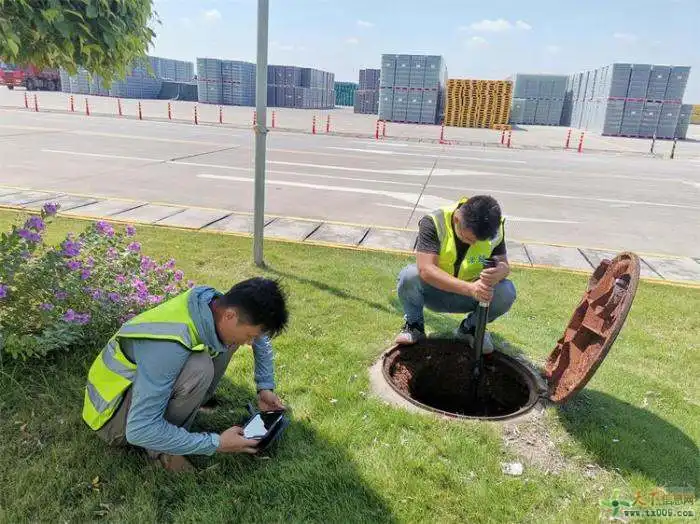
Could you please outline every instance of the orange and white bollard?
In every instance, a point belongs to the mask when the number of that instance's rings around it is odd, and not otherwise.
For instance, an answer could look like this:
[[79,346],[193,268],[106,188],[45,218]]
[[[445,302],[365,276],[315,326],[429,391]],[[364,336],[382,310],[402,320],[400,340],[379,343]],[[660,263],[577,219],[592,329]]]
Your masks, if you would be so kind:
[[508,133],[507,143],[507,147],[509,148],[511,147],[512,131],[509,130]]
[[375,139],[377,140],[379,139],[380,125],[380,120],[377,120],[376,122],[375,135]]
[[276,111],[272,111],[272,120],[271,127],[274,128],[276,127]]
[[172,120],[172,106],[170,102],[168,102],[167,110],[168,114],[168,119],[171,120]]
[[223,110],[221,106],[219,106],[219,124],[223,124]]
[[90,116],[90,113],[89,102],[88,98],[85,98],[85,112],[87,116]]
[[117,100],[118,110],[118,114],[120,117],[123,116],[123,112],[122,108],[121,99],[118,98]]
[[331,125],[331,116],[329,115],[327,116],[326,127],[326,133],[330,133]]
[[75,112],[74,97],[72,94],[69,99],[70,105],[70,112]]
[[256,126],[257,124],[257,111],[254,111],[253,114],[253,126]]
[[581,133],[578,146],[578,153],[582,153],[583,149],[583,145],[585,132],[581,132]]
[[34,97],[34,106],[35,112],[39,112],[38,97],[39,96],[35,94]]
[[567,133],[567,135],[565,145],[565,149],[569,149],[570,145],[570,142],[572,131],[570,128]]
[[314,114],[312,121],[312,134],[314,134],[314,136],[317,132],[316,125],[316,117]]
[[504,145],[505,143],[505,129],[503,129],[501,135],[501,142],[500,140],[501,145]]
[[445,140],[444,135],[445,131],[445,127],[443,123],[441,126],[440,141],[439,139],[440,144],[444,144]]
[[194,107],[194,124],[197,125],[198,125],[198,109],[196,104]]
[[143,119],[142,112],[142,106],[140,100],[138,103],[138,119],[141,120]]
[[386,132],[387,128],[386,125],[386,121],[384,120],[382,120],[382,137],[386,137]]
[[28,97],[26,91],[24,94],[24,104],[26,109],[30,108],[29,107]]

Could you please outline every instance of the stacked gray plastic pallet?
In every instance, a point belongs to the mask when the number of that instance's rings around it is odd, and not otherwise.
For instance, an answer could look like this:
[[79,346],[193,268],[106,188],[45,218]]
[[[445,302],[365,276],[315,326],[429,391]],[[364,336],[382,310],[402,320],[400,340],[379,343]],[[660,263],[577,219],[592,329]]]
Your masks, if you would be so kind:
[[355,93],[354,106],[354,113],[365,114],[372,114],[377,115],[379,111],[380,85],[380,81],[381,69],[361,69],[359,72],[359,86]]
[[387,121],[406,123],[437,124],[442,118],[447,78],[447,70],[443,56],[432,55],[405,55],[383,54],[380,80],[379,119]]
[[331,109],[335,107],[335,74],[311,68],[303,68],[295,66],[268,65],[268,105],[272,107],[285,107],[309,109]]
[[63,92],[90,95],[145,99],[155,99],[159,98],[163,80],[192,83],[194,75],[194,64],[187,62],[156,57],[148,56],[145,61],[139,60],[134,62],[130,67],[124,79],[116,79],[108,89],[100,77],[90,75],[85,69],[80,69],[76,75],[71,76],[64,70],[60,71]]
[[563,119],[567,125],[600,133],[607,136],[674,138],[685,138],[687,129],[679,125],[682,109],[682,101],[690,71],[690,67],[658,65],[617,63],[597,69],[574,74],[569,77],[567,97],[570,101]]
[[517,74],[508,79],[514,82],[514,88],[510,120],[510,124],[539,125],[560,125],[566,97],[568,76],[563,75]]
[[689,127],[694,106],[690,104],[682,104],[679,112],[679,116],[675,133],[675,137],[685,139],[687,136],[688,127]]

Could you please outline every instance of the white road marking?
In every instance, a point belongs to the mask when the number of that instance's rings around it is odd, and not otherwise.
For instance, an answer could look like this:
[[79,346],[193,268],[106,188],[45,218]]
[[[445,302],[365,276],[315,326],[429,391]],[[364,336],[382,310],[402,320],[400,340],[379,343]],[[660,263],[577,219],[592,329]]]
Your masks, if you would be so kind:
[[[546,219],[514,216],[510,215],[504,215],[507,221],[516,222],[548,223],[559,224],[579,224],[579,221],[563,220]],[[380,203],[376,203],[375,206],[414,211],[414,207],[412,206],[390,204]],[[427,212],[431,212],[436,208],[430,208],[420,205],[415,207],[416,211]]]
[[[269,180],[268,183],[272,185],[284,186],[338,192],[354,193],[363,194],[376,195],[394,198],[404,201],[415,202],[420,195],[416,193],[403,193],[365,188],[342,186],[332,186],[289,181]],[[203,174],[197,174],[198,178],[251,183],[255,182],[253,177],[239,177],[223,175]]]
[[[445,159],[470,160],[484,162],[502,163],[521,164],[527,164],[527,161],[478,157],[461,156],[449,155],[435,154],[440,157],[438,158]],[[399,151],[386,151],[369,149],[351,148],[333,146],[329,146],[329,149],[374,153],[381,151],[381,154],[408,156],[426,157],[429,153],[411,153]]]
[[140,157],[126,156],[107,154],[90,153],[82,152],[75,152],[58,150],[46,149],[42,149],[41,152],[50,153],[71,155],[92,157],[99,158],[106,158],[119,159],[140,161],[151,162],[164,162],[164,160],[151,158]]

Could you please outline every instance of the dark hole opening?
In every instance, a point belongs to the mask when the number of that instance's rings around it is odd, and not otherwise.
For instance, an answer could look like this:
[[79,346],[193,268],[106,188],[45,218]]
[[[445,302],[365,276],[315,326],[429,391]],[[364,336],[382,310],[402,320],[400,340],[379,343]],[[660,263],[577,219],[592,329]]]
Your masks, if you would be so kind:
[[385,370],[394,388],[403,396],[431,408],[459,416],[483,418],[505,418],[525,410],[535,404],[538,398],[536,384],[531,372],[514,359],[497,352],[485,361],[483,385],[480,398],[474,399],[472,386],[473,352],[462,343],[450,340],[433,340],[414,346],[398,349],[388,355],[385,361]]

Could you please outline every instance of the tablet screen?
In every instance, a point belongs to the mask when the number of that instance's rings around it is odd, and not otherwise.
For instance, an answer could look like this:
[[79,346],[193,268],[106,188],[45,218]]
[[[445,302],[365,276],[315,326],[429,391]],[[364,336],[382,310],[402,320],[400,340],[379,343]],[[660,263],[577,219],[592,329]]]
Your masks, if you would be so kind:
[[265,413],[261,414],[258,412],[244,428],[244,438],[248,439],[261,438],[265,436],[269,430],[282,415],[277,413],[271,414]]

